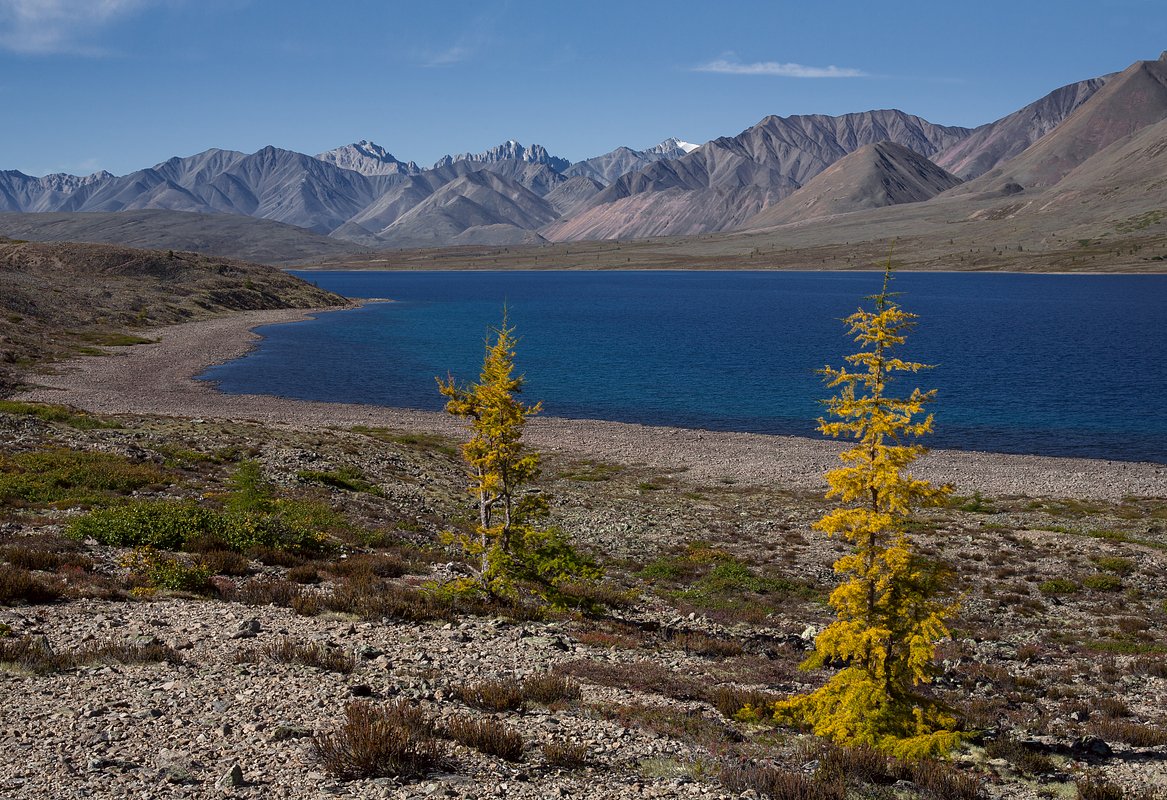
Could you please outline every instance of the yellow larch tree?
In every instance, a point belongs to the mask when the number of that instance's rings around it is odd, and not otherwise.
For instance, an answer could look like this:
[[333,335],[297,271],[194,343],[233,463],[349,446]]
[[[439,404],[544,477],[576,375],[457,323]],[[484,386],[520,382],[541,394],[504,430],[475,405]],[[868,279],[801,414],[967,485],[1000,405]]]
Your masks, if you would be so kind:
[[488,340],[479,382],[460,387],[452,377],[438,381],[440,393],[447,397],[446,412],[469,420],[472,436],[460,449],[468,469],[469,491],[477,500],[478,520],[473,533],[454,536],[468,555],[478,560],[479,586],[490,595],[515,597],[520,585],[545,597],[555,595],[558,584],[571,578],[596,578],[599,572],[590,561],[576,553],[557,529],[537,529],[534,521],[547,515],[547,500],[543,494],[523,489],[539,475],[539,454],[527,449],[521,439],[526,419],[540,412],[542,403],[527,405],[518,399],[525,377],[514,374],[515,336],[504,309],[502,325],[493,331],[493,341]]
[[901,309],[890,292],[891,264],[889,259],[881,292],[873,298],[875,310],[860,309],[845,320],[861,350],[845,358],[852,369],[826,367],[822,372],[837,395],[825,401],[831,420],[819,418],[819,430],[832,437],[852,439],[855,444],[841,454],[842,466],[827,473],[828,497],[840,503],[814,525],[829,535],[843,535],[854,549],[834,563],[835,572],[844,580],[829,597],[837,619],[816,637],[814,652],[803,665],[809,669],[840,663],[846,665],[815,692],[782,700],[772,708],[776,722],[809,726],[814,733],[843,744],[867,744],[897,756],[911,758],[946,752],[961,741],[954,717],[920,690],[934,675],[935,643],[949,635],[945,621],[956,608],[939,600],[938,568],[919,557],[905,527],[914,507],[939,504],[952,487],[937,487],[912,475],[908,468],[925,450],[915,440],[932,430],[933,417],[924,410],[936,392],[914,389],[907,398],[889,395],[888,385],[898,373],[914,373],[928,367],[893,355],[917,317]]

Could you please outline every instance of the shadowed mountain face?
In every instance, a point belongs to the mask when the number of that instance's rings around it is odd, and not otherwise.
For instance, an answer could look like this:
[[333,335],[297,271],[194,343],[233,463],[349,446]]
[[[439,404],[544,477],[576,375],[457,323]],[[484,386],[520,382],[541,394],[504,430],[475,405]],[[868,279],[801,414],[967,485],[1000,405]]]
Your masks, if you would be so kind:
[[837,161],[812,179],[797,192],[753,217],[742,227],[757,228],[900,204],[925,201],[959,184],[959,179],[912,150],[891,142],[883,142],[873,145],[867,145]]
[[[18,172],[0,172],[0,211],[55,213],[39,220],[0,215],[0,233],[58,239],[77,237],[177,248],[205,245],[212,252],[283,262],[331,255],[325,240],[370,249],[510,244],[700,234],[799,223],[893,206],[941,203],[952,218],[970,218],[1001,197],[1011,197],[1009,216],[1025,217],[1021,209],[1045,203],[1066,213],[1069,191],[1046,192],[1073,174],[1072,192],[1091,194],[1093,184],[1112,172],[1140,180],[1136,169],[1107,161],[1127,139],[1167,118],[1167,59],[1134,64],[1120,73],[1067,85],[1001,119],[975,129],[941,126],[894,109],[841,115],[770,116],[736,136],[718,138],[698,147],[671,138],[645,151],[623,148],[573,164],[542,147],[509,141],[481,153],[445,156],[425,171],[366,139],[313,157],[271,147],[250,154],[214,149],[125,175],[29,177]],[[147,212],[187,212],[188,220],[142,215]],[[267,227],[244,225],[244,218],[264,219]],[[120,222],[96,214],[127,214]]]

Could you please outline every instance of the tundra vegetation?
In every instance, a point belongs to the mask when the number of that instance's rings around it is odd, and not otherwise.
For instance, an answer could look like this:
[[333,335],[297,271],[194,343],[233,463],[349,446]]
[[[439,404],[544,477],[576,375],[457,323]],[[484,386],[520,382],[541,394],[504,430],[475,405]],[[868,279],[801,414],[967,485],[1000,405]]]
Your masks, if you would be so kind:
[[[510,425],[481,435],[469,415],[471,447],[437,434],[369,427],[333,429],[158,417],[93,417],[76,409],[16,403],[0,405],[0,690],[7,700],[0,763],[1,796],[54,796],[63,757],[89,759],[66,779],[96,797],[146,792],[159,740],[200,755],[169,778],[212,787],[225,759],[239,759],[249,786],[239,792],[319,791],[385,794],[387,783],[421,781],[434,792],[579,797],[601,785],[613,795],[803,798],[1163,798],[1167,736],[1167,498],[1092,499],[979,493],[958,497],[909,477],[928,393],[894,400],[871,370],[881,341],[885,379],[909,320],[884,291],[874,311],[851,319],[876,344],[830,377],[839,391],[824,425],[856,440],[830,479],[831,496],[735,478],[707,481],[642,463],[607,463],[566,449],[533,456],[520,437],[531,408],[517,400],[513,332],[505,322],[489,343],[479,383],[463,388],[444,382],[465,409]],[[549,529],[586,569],[566,577],[538,545]],[[512,512],[508,533],[495,471],[530,457],[520,481],[507,476]],[[47,743],[53,718],[84,731]],[[238,705],[214,706],[222,698],[247,698],[245,725]],[[108,736],[117,758],[95,754]]]

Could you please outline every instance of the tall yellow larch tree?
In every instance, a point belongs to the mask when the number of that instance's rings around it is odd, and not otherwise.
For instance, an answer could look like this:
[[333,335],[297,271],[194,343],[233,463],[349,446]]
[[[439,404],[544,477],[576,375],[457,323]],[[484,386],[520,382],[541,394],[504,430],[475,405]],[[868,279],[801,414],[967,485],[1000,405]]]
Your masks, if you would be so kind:
[[905,398],[887,393],[897,373],[914,373],[928,367],[894,355],[917,318],[901,309],[890,292],[891,263],[889,258],[881,292],[872,298],[875,310],[860,309],[845,320],[861,350],[845,358],[852,369],[825,367],[823,375],[837,394],[825,402],[830,420],[819,418],[819,430],[832,437],[853,439],[854,445],[839,455],[844,465],[827,473],[828,497],[840,503],[814,525],[829,535],[843,535],[854,548],[834,563],[835,572],[844,580],[829,597],[837,619],[816,637],[814,652],[803,665],[809,669],[839,663],[846,665],[818,690],[777,702],[772,711],[777,722],[809,726],[816,734],[844,744],[866,744],[905,758],[946,752],[961,741],[955,719],[919,688],[934,676],[935,643],[949,635],[945,621],[956,609],[938,599],[937,568],[919,557],[905,527],[913,508],[939,504],[952,489],[915,478],[908,469],[925,450],[915,439],[932,431],[933,417],[924,411],[936,392],[915,389]]

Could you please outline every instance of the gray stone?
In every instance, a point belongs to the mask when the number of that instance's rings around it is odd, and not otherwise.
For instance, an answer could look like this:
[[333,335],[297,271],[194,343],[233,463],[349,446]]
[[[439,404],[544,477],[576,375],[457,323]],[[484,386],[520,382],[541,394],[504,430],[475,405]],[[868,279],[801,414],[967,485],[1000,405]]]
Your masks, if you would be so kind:
[[219,788],[237,788],[245,785],[245,781],[240,763],[234,763],[230,770],[218,779],[215,785]]

